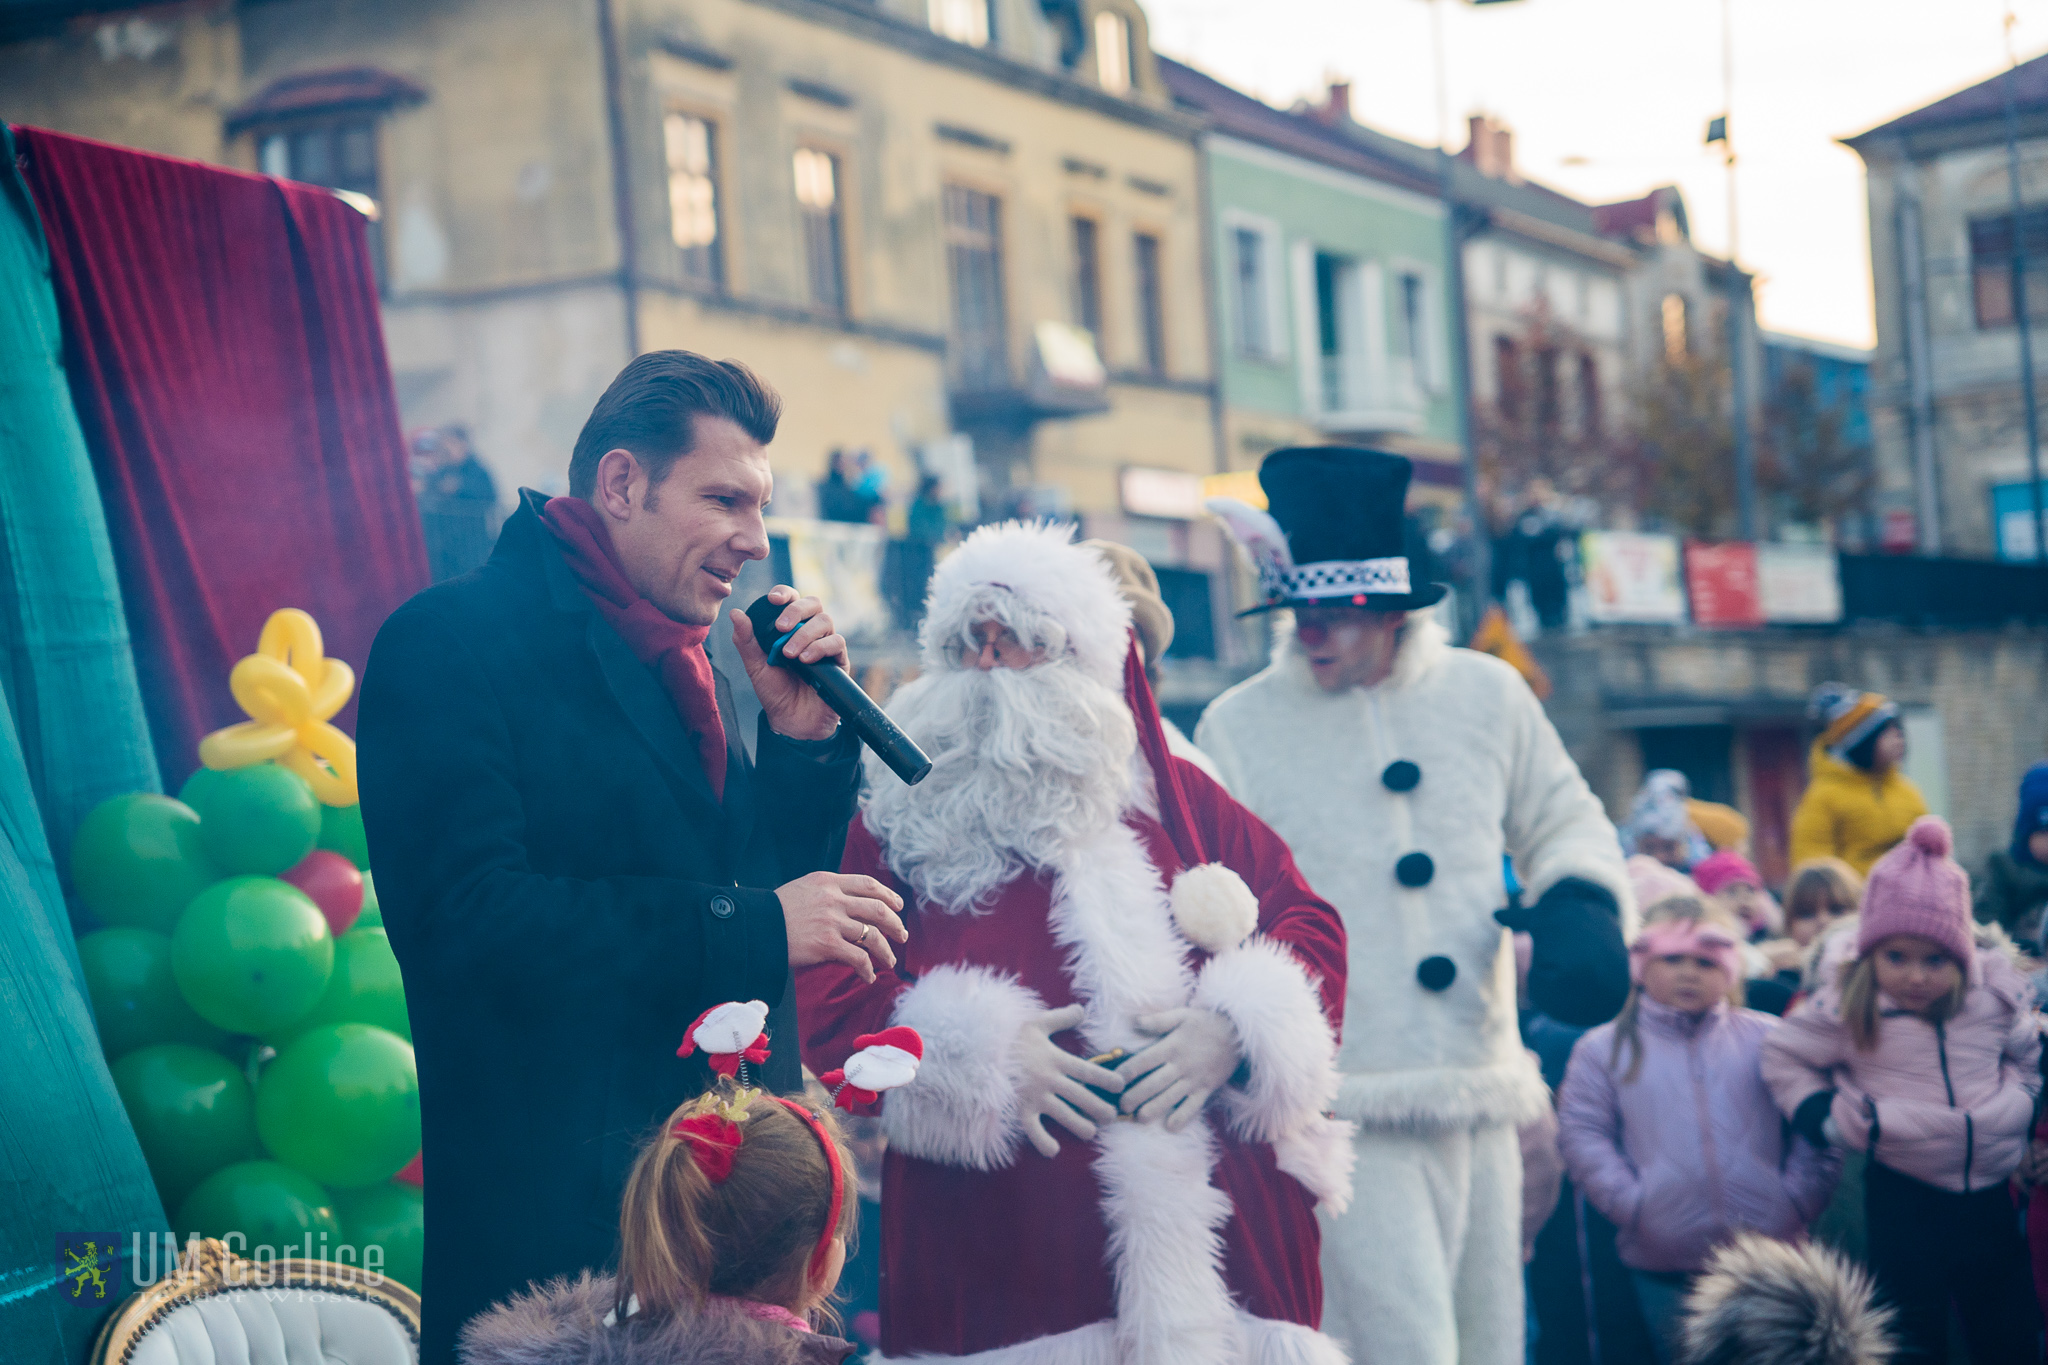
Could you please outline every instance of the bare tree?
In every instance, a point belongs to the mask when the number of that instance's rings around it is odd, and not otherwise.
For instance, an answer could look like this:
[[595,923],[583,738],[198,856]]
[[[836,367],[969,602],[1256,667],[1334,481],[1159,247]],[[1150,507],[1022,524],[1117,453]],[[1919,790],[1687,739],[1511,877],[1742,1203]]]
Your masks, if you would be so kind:
[[1636,383],[1631,398],[1633,432],[1642,473],[1639,509],[1646,517],[1678,531],[1705,538],[1732,536],[1737,520],[1730,373],[1724,346],[1709,351],[1689,350],[1682,354],[1665,353]]
[[1605,514],[1635,504],[1641,472],[1631,435],[1607,410],[1606,392],[1594,353],[1584,338],[1557,318],[1541,296],[1523,313],[1520,331],[1492,339],[1496,387],[1492,401],[1475,405],[1473,435],[1481,477],[1497,533],[1529,503],[1559,497],[1577,502],[1590,500]]
[[1863,510],[1874,481],[1869,446],[1849,440],[1844,405],[1822,401],[1816,373],[1812,365],[1799,361],[1787,367],[1767,398],[1763,414],[1762,483],[1779,498],[1786,519],[1821,526],[1833,526]]

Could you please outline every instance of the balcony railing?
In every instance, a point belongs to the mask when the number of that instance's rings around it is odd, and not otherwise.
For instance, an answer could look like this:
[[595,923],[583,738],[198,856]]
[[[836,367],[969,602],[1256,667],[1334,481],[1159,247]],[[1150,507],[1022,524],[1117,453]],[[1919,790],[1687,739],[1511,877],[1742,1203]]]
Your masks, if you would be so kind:
[[1318,395],[1320,407],[1314,416],[1325,429],[1353,431],[1366,430],[1417,431],[1424,424],[1426,399],[1416,379],[1413,362],[1405,357],[1389,358],[1376,366],[1369,355],[1354,352],[1320,356]]

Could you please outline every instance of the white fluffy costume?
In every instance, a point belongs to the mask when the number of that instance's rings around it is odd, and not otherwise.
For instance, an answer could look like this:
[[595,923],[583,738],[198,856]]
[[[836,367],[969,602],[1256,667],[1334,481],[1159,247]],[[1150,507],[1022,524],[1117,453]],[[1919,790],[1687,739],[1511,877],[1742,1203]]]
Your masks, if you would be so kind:
[[[927,1044],[918,1086],[884,1099],[882,1346],[886,1357],[1015,1365],[1338,1365],[1344,1354],[1322,1334],[1315,1202],[1341,1206],[1350,1191],[1348,1127],[1324,1115],[1336,1092],[1335,1052],[1344,956],[1338,914],[1303,883],[1279,839],[1190,764],[1163,756],[1206,855],[1194,866],[1157,814],[1161,787],[1135,741],[1146,720],[1125,703],[1128,612],[1104,563],[1053,528],[1011,525],[977,531],[934,575],[924,633],[925,671],[889,708],[936,763],[925,784],[911,789],[873,765],[864,817],[850,834],[845,868],[885,879],[905,895],[911,939],[872,985],[842,967],[807,968],[797,979],[807,1063],[832,1067],[856,1037],[888,1022],[917,1026]],[[1024,1144],[1017,1042],[1032,1017],[1073,1003],[1085,1007],[1082,1025],[1053,1042],[1082,1056],[1147,1045],[1136,1019],[1187,1005],[1228,1019],[1245,1065],[1185,1129],[1120,1119],[1086,1143],[1061,1129],[1055,1158]],[[974,624],[995,620],[1045,660],[1020,672],[965,669],[961,648]]]
[[[1518,1035],[1515,965],[1507,931],[1494,915],[1505,906],[1504,853],[1537,911],[1532,931],[1544,979],[1577,991],[1590,958],[1610,1015],[1628,989],[1620,921],[1633,909],[1616,833],[1521,676],[1498,659],[1452,646],[1430,610],[1411,610],[1389,675],[1374,687],[1325,693],[1287,629],[1268,668],[1212,702],[1195,734],[1232,793],[1288,842],[1304,875],[1345,917],[1349,958],[1337,1115],[1357,1123],[1356,1200],[1346,1214],[1324,1217],[1325,1328],[1361,1358],[1419,1365],[1510,1365],[1523,1357],[1518,1127],[1549,1104],[1547,1088]],[[1272,540],[1268,537],[1270,600],[1312,598],[1314,579],[1345,576],[1344,559],[1369,565],[1402,553],[1398,528],[1387,547],[1312,554],[1298,567]],[[1412,601],[1403,558],[1392,591],[1372,608],[1402,610]],[[1391,459],[1374,452],[1282,452],[1314,460]],[[1381,469],[1396,524],[1407,479]]]

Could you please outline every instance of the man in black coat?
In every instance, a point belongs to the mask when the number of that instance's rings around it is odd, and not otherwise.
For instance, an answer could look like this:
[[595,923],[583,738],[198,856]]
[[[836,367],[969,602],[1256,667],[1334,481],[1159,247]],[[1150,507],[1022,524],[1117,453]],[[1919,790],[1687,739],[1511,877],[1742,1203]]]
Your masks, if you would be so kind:
[[[772,485],[765,448],[779,419],[779,398],[744,367],[672,350],[635,359],[598,402],[570,461],[571,505],[526,490],[483,568],[416,595],[382,626],[365,672],[359,720],[361,801],[386,926],[403,971],[420,1072],[427,1228],[422,1361],[452,1362],[463,1322],[531,1281],[604,1265],[614,1256],[623,1183],[638,1144],[709,1079],[702,1055],[676,1056],[687,1026],[708,1007],[731,999],[768,1001],[772,1058],[754,1079],[782,1091],[800,1084],[791,966],[844,960],[870,975],[905,937],[896,896],[875,881],[834,872],[860,780],[858,740],[792,672],[770,667],[743,613],[731,613],[734,640],[762,708],[753,758],[738,740],[731,684],[700,658],[649,656],[647,641],[712,626],[742,564],[769,551],[762,516]],[[845,645],[817,601],[777,587],[789,655],[845,660]],[[722,724],[725,762],[712,772]]]

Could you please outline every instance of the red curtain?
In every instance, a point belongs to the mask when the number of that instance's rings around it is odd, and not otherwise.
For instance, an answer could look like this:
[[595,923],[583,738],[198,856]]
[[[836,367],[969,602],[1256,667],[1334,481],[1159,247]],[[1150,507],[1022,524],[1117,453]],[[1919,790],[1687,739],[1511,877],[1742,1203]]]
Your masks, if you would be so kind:
[[[67,371],[105,508],[150,724],[168,790],[174,790],[197,764],[197,738],[243,717],[226,687],[232,663],[251,651],[272,610],[300,606],[321,624],[327,653],[361,669],[379,624],[429,577],[380,327],[378,300],[362,216],[323,190],[29,128],[16,129],[24,174],[44,223],[64,333]],[[354,698],[336,722],[353,731]]]

